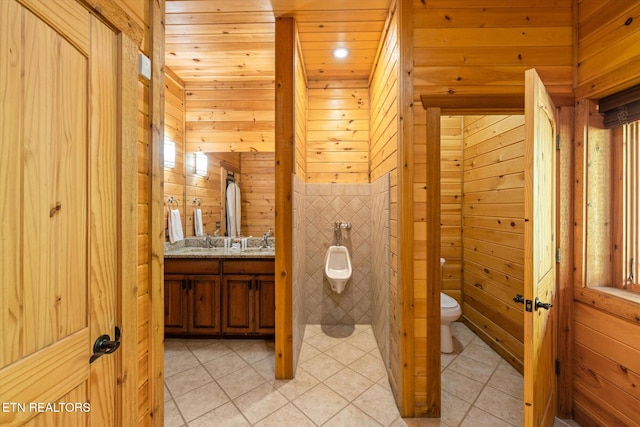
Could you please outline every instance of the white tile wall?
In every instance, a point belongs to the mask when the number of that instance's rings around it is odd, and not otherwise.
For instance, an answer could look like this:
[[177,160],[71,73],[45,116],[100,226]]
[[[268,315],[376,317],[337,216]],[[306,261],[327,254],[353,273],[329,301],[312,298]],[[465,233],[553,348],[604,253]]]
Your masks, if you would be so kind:
[[[306,323],[325,324],[370,324],[372,296],[371,287],[371,200],[369,184],[306,184],[305,209],[306,256],[305,305]],[[325,257],[328,247],[335,244],[333,225],[336,221],[351,222],[351,230],[342,229],[342,244],[348,248],[351,256],[353,274],[344,291],[340,295],[333,292],[323,273]]]
[[389,359],[390,295],[390,207],[389,199],[390,185],[389,174],[385,174],[371,184],[371,272],[372,310],[371,324],[385,366],[389,367]]
[[293,211],[292,238],[293,242],[292,255],[292,264],[293,273],[292,282],[292,330],[293,368],[295,372],[299,356],[304,334],[306,322],[305,310],[304,285],[306,274],[306,258],[305,219],[306,215],[305,202],[305,184],[297,175],[293,175]]

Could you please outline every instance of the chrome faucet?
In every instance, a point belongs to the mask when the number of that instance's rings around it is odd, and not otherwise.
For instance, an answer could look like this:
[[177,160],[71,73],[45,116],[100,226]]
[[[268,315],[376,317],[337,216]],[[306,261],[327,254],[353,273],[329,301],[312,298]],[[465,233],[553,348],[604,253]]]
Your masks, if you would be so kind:
[[214,245],[214,238],[210,235],[207,233],[205,238],[205,242],[207,247],[212,248]]
[[267,229],[269,230],[267,232],[263,234],[262,243],[262,247],[264,248],[268,248],[269,245],[268,240],[271,234],[271,229]]

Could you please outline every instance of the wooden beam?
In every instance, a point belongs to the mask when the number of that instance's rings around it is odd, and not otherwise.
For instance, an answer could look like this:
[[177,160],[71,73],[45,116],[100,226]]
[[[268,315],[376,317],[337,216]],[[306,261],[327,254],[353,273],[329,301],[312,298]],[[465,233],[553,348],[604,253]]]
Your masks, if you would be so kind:
[[164,252],[164,225],[163,221],[164,205],[164,118],[165,114],[164,83],[164,41],[165,31],[164,27],[165,5],[164,0],[149,0],[150,44],[150,51],[152,70],[148,102],[150,119],[150,146],[151,196],[149,214],[150,257],[149,280],[151,305],[149,323],[151,329],[149,354],[150,359],[149,376],[150,400],[150,414],[152,426],[164,426]]
[[415,413],[415,391],[414,310],[413,241],[414,237],[413,216],[413,189],[414,171],[413,154],[413,55],[412,51],[413,41],[413,7],[412,0],[399,0],[398,44],[400,48],[400,69],[398,86],[400,90],[398,115],[400,119],[398,150],[398,192],[399,202],[398,281],[400,305],[400,331],[391,331],[400,335],[400,360],[401,370],[399,392],[401,416],[412,417]]
[[427,180],[427,212],[426,219],[427,257],[426,261],[427,293],[427,318],[426,322],[427,338],[427,364],[426,368],[427,388],[426,393],[427,399],[423,414],[429,417],[441,417],[441,378],[440,361],[441,357],[440,298],[441,277],[440,267],[441,233],[440,219],[441,201],[440,195],[441,163],[440,159],[441,155],[441,110],[436,107],[429,107],[427,111],[427,157],[428,161]]
[[275,253],[276,294],[275,369],[277,379],[293,378],[292,321],[292,249],[293,245],[292,230],[293,189],[292,175],[294,171],[295,105],[295,19],[280,17],[275,22],[276,45],[275,72],[275,139],[276,143],[275,152],[275,232],[278,242]]
[[558,266],[557,300],[559,312],[557,330],[557,350],[560,367],[557,386],[558,406],[558,415],[562,418],[571,418],[573,411],[573,279],[573,200],[571,196],[574,183],[574,165],[573,161],[574,153],[574,107],[560,107],[558,114],[558,131],[560,138],[560,150],[557,156],[557,226],[558,246],[560,250],[560,262]]
[[441,114],[446,115],[454,114],[459,115],[473,114],[479,110],[483,110],[483,113],[488,114],[494,110],[501,113],[516,114],[523,114],[524,110],[524,93],[514,93],[512,94],[499,94],[495,96],[481,95],[422,95],[421,100],[425,109],[432,107],[436,107],[441,109]]
[[[473,115],[480,111],[484,114],[524,114],[524,93],[486,93],[484,94],[447,94],[441,95],[435,94],[421,95],[421,100],[425,109],[431,107],[440,107],[442,115]],[[575,101],[573,94],[555,93],[551,93],[552,99],[557,106],[573,106]]]

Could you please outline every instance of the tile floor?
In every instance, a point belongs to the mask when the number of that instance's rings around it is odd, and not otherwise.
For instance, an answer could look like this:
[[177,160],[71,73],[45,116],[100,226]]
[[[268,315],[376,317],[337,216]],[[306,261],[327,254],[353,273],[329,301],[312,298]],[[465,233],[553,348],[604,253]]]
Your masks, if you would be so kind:
[[[296,375],[293,380],[274,380],[274,342],[261,340],[223,340],[167,339],[165,343],[165,426],[205,426],[209,427],[258,426],[296,427],[315,426],[380,426],[505,427],[522,425],[523,411],[523,380],[520,374],[461,323],[453,323],[455,352],[442,357],[442,419],[402,419],[396,407],[370,325],[332,326],[307,325]],[[557,420],[555,427],[576,426]]]

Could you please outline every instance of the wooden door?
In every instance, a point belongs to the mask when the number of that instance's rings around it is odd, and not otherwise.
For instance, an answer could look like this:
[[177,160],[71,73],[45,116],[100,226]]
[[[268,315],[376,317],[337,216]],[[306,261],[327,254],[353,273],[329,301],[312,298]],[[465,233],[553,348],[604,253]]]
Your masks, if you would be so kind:
[[0,400],[3,404],[0,425],[95,425],[107,426],[115,424],[115,356],[106,355],[89,364],[94,343],[100,335],[107,334],[114,340],[116,305],[117,262],[116,137],[117,47],[115,33],[74,0],[30,0],[19,3],[14,0],[1,0],[0,5],[0,221],[0,276],[2,281],[0,301]]
[[222,331],[229,334],[238,333],[249,333],[253,331],[253,306],[252,289],[254,280],[254,276],[250,275],[223,275],[222,304],[223,314],[222,327]]
[[204,276],[192,276],[189,291],[190,310],[191,324],[189,325],[190,333],[195,334],[217,334],[221,332],[220,323],[221,314],[220,309],[220,280],[219,276]]
[[271,275],[261,275],[256,277],[255,284],[255,331],[259,333],[269,334],[275,332],[275,276]]
[[177,275],[164,275],[164,324],[165,334],[181,334],[188,332],[188,292],[189,280],[187,276]]
[[556,348],[555,314],[557,309],[547,305],[555,303],[555,230],[555,199],[556,109],[534,69],[525,72],[525,272],[524,295],[525,301],[524,338],[525,426],[538,427],[552,426],[556,410],[556,381],[555,370]]

